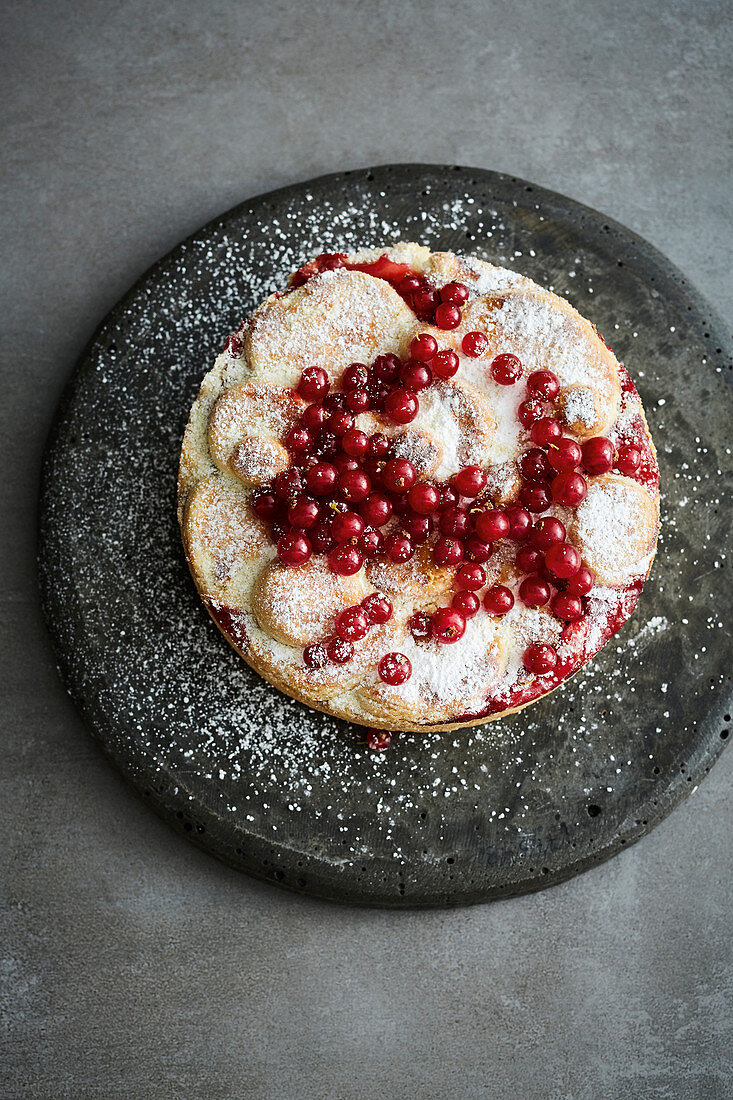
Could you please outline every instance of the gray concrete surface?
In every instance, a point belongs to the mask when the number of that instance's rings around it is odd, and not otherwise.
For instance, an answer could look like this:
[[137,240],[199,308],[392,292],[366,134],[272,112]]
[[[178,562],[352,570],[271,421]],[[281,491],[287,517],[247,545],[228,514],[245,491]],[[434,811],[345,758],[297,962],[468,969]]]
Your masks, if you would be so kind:
[[58,682],[37,605],[34,571],[35,497],[41,447],[60,389],[91,329],[139,273],[189,231],[245,196],[326,171],[405,159],[475,164],[517,174],[599,208],[643,235],[669,255],[721,311],[730,304],[729,3],[467,2],[284,3],[122,0],[116,4],[25,1],[3,4],[3,266],[1,439],[7,446],[2,479],[2,801],[3,903],[0,1092],[9,1097],[359,1098],[384,1097],[720,1098],[731,1095],[731,955],[728,935],[732,754],[726,754],[699,790],[648,838],[601,868],[540,895],[459,912],[387,913],[341,909],[285,894],[233,873],[171,834],[129,791],[96,749]]

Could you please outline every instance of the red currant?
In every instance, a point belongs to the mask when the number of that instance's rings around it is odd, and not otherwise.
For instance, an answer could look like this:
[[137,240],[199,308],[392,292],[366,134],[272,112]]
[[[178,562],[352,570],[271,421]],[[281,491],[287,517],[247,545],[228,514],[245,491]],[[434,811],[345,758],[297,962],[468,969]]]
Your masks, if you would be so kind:
[[404,683],[412,675],[412,666],[410,660],[403,654],[399,652],[392,652],[384,655],[380,660],[378,666],[378,673],[381,680],[389,685],[394,686]]
[[311,557],[312,551],[311,544],[306,535],[298,531],[294,531],[283,535],[277,542],[277,551],[279,559],[286,565],[297,566],[304,564]]
[[558,473],[567,473],[573,471],[579,466],[582,459],[582,452],[580,446],[571,439],[564,437],[549,446],[548,453],[548,460],[551,467]]
[[395,423],[404,424],[408,423],[415,419],[419,408],[418,398],[411,390],[400,387],[389,392],[385,402],[385,412]]
[[442,303],[436,308],[435,315],[435,323],[437,327],[443,330],[451,330],[456,328],[461,323],[462,315],[460,307],[452,304]]
[[463,560],[464,554],[464,548],[462,543],[458,540],[447,537],[443,537],[438,539],[433,548],[433,559],[438,566],[454,566],[459,564]]
[[484,596],[483,603],[485,609],[489,614],[496,615],[502,615],[511,610],[514,605],[514,595],[508,587],[498,584],[494,584],[487,591]]
[[581,503],[587,493],[587,484],[585,480],[580,474],[572,472],[558,474],[551,483],[552,497],[558,504],[569,507],[574,507]]
[[410,538],[413,543],[418,544],[422,544],[429,536],[433,528],[431,517],[424,515],[420,515],[411,511],[401,516],[401,524],[404,531]]
[[387,354],[376,357],[372,366],[372,376],[382,382],[390,383],[395,381],[401,368],[401,360],[395,355],[391,354]]
[[320,553],[324,553],[331,549],[334,545],[334,541],[331,532],[330,522],[326,520],[319,520],[309,533],[310,541],[315,552]]
[[336,617],[335,630],[339,637],[352,642],[360,640],[369,632],[370,624],[367,614],[361,606],[350,606],[341,611]]
[[378,592],[374,592],[363,599],[361,605],[371,624],[383,624],[391,619],[393,612],[393,605],[384,595]]
[[469,560],[480,564],[488,561],[491,556],[493,548],[491,544],[488,544],[481,540],[478,535],[472,534],[465,539],[464,545],[465,557]]
[[441,534],[449,537],[462,538],[469,534],[471,527],[471,518],[465,510],[455,507],[447,509],[441,513],[438,526]]
[[288,510],[288,520],[292,527],[306,530],[313,526],[321,516],[321,506],[314,500],[306,497],[302,497]]
[[569,543],[557,543],[549,548],[545,554],[545,564],[548,570],[555,576],[561,579],[571,578],[581,567],[581,557],[577,549]]
[[641,464],[641,453],[639,449],[632,445],[623,444],[618,447],[615,464],[617,469],[623,474],[629,476],[633,476],[638,470]]
[[328,661],[328,655],[326,647],[319,641],[308,646],[304,649],[303,658],[305,666],[312,669],[319,669],[325,667]]
[[348,511],[337,513],[331,518],[331,531],[334,538],[337,543],[346,543],[353,539],[357,539],[363,534],[365,527],[365,523],[363,518],[355,512]]
[[560,385],[559,380],[553,372],[548,370],[538,370],[531,373],[527,380],[527,387],[529,392],[536,396],[550,401],[554,401],[559,393]]
[[380,492],[373,492],[360,504],[360,513],[367,525],[376,527],[380,527],[387,523],[393,512],[393,505],[389,498],[384,494]]
[[376,433],[369,438],[369,445],[368,450],[369,456],[378,459],[385,459],[389,453],[391,445],[389,439],[381,433]]
[[455,376],[459,367],[459,359],[457,355],[454,351],[445,349],[438,352],[431,363],[431,368],[434,374],[440,379],[447,380]]
[[516,554],[515,561],[518,569],[523,573],[535,573],[542,567],[544,560],[543,554],[537,549],[528,545],[519,548]]
[[530,575],[522,580],[518,592],[520,600],[528,607],[536,608],[545,605],[550,600],[551,590],[549,584],[537,575]]
[[551,476],[552,472],[547,456],[544,451],[536,447],[530,449],[522,454],[519,461],[520,470],[523,477],[530,482],[542,482],[546,480]]
[[502,385],[512,385],[516,383],[523,373],[523,367],[521,361],[514,355],[510,353],[503,353],[496,356],[492,361],[489,369],[492,377],[496,382]]
[[545,417],[531,424],[530,436],[533,442],[539,446],[546,447],[558,441],[562,436],[562,429],[559,423],[555,419]]
[[413,544],[410,538],[403,534],[395,532],[387,536],[384,543],[384,551],[389,560],[395,563],[401,563],[410,559],[414,552]]
[[548,550],[553,544],[564,542],[566,531],[564,524],[555,517],[544,517],[536,522],[530,534],[531,545],[540,550]]
[[251,503],[251,508],[256,517],[264,521],[269,522],[273,520],[278,512],[280,507],[279,502],[275,494],[268,490],[259,490],[252,494]]
[[463,591],[455,594],[452,599],[451,606],[460,613],[467,619],[474,617],[480,609],[481,603],[480,598],[473,592],[467,591]]
[[301,417],[301,424],[315,432],[321,428],[325,423],[328,417],[328,412],[322,405],[310,404],[304,411]]
[[409,361],[403,368],[401,374],[401,380],[404,386],[409,390],[416,393],[426,389],[432,382],[432,374],[430,369],[422,363]]
[[525,650],[523,656],[523,662],[528,671],[541,675],[548,673],[555,668],[558,659],[555,648],[551,645],[547,645],[539,643],[532,643]]
[[449,282],[442,287],[440,291],[440,296],[441,302],[459,306],[466,302],[469,296],[469,290],[467,286],[459,282]]
[[478,358],[485,354],[488,347],[488,338],[486,334],[480,331],[472,331],[465,334],[462,340],[461,348],[466,356],[473,358]]
[[302,491],[302,476],[299,470],[291,467],[290,469],[281,472],[275,477],[273,485],[276,496],[285,501],[290,501]]
[[481,565],[475,564],[462,566],[455,578],[455,586],[458,590],[475,591],[483,587],[486,583],[486,572]]
[[435,486],[426,482],[418,482],[410,488],[407,494],[407,500],[411,508],[419,515],[425,516],[433,513],[436,509],[438,505],[440,497],[439,492]]
[[544,402],[534,399],[528,399],[520,404],[517,411],[517,416],[523,427],[530,428],[536,422],[545,417],[546,409]]
[[438,344],[435,338],[431,335],[427,333],[422,333],[413,338],[410,345],[410,352],[412,359],[419,363],[429,363],[438,351]]
[[329,552],[329,566],[332,572],[342,576],[351,576],[358,572],[363,563],[363,557],[361,552],[356,546],[349,544],[340,544]]
[[367,452],[369,444],[369,438],[362,430],[352,427],[344,432],[341,444],[344,451],[347,455],[357,459],[363,458]]
[[552,497],[550,492],[544,484],[528,483],[522,487],[519,494],[519,498],[522,504],[529,512],[538,513],[545,511],[550,505],[552,501]]
[[338,479],[338,489],[342,498],[350,503],[358,503],[364,501],[370,493],[371,487],[371,480],[367,474],[359,470],[351,470],[342,474]]
[[431,636],[431,625],[430,616],[423,612],[418,611],[413,613],[408,622],[408,626],[414,639],[419,642],[426,640]]
[[310,492],[317,496],[329,495],[335,488],[338,476],[336,468],[332,464],[323,462],[319,462],[308,470],[305,478],[307,486]]
[[614,461],[614,445],[607,437],[598,436],[586,440],[582,445],[582,462],[587,472],[592,475],[602,475],[612,469]]
[[550,609],[558,618],[566,622],[571,622],[579,620],[583,615],[583,608],[581,600],[578,596],[561,593],[557,593],[553,598],[550,605]]
[[347,395],[347,407],[354,415],[367,411],[370,406],[370,397],[368,391],[364,388],[360,388],[349,392]]
[[341,376],[341,383],[342,389],[346,392],[351,392],[366,386],[368,379],[368,371],[366,365],[362,363],[355,362],[345,369]]
[[452,644],[458,641],[465,633],[466,619],[462,613],[453,607],[441,607],[434,612],[431,618],[431,634],[436,641],[446,644]]
[[524,508],[519,505],[507,505],[504,512],[509,522],[509,530],[506,537],[514,541],[522,541],[528,536],[532,523],[530,513]]
[[284,438],[284,442],[289,451],[294,454],[304,454],[310,451],[315,441],[315,436],[313,431],[306,427],[302,426],[291,429]]
[[565,590],[569,595],[584,596],[589,594],[593,587],[595,579],[594,575],[591,570],[582,565],[579,570],[566,582]]
[[487,543],[501,540],[507,537],[510,531],[510,522],[504,511],[500,509],[489,509],[484,512],[480,512],[475,519],[475,529],[478,536]]
[[372,527],[368,527],[359,540],[359,545],[364,557],[373,558],[382,551],[384,543],[384,539],[381,533]]
[[336,468],[339,474],[361,469],[360,462],[356,459],[343,453],[339,453],[333,459],[333,464]]
[[298,383],[297,390],[302,397],[309,401],[322,400],[329,391],[330,385],[326,371],[318,367],[307,367],[302,372]]
[[390,732],[377,729],[368,729],[366,737],[366,743],[369,749],[374,752],[382,752],[387,750],[391,744],[392,736]]
[[385,487],[390,491],[396,493],[406,493],[416,482],[416,471],[414,465],[406,459],[395,458],[388,461],[382,473],[382,480]]
[[354,655],[354,646],[351,641],[340,637],[334,637],[328,643],[326,648],[328,657],[333,663],[341,665],[350,662]]
[[475,498],[483,489],[486,485],[487,481],[487,475],[478,465],[470,465],[464,467],[452,476],[452,485],[460,495],[469,498]]

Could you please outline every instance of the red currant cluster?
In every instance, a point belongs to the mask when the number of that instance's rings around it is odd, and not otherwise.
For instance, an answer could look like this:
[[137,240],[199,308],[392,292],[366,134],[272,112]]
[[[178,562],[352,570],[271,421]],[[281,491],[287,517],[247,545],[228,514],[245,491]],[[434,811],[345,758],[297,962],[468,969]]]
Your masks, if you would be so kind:
[[452,330],[458,327],[462,318],[462,308],[469,296],[469,290],[464,284],[457,282],[448,283],[438,290],[431,286],[427,279],[420,275],[410,272],[396,284],[396,289],[422,322],[433,324],[442,330]]
[[[312,643],[304,649],[304,662],[307,667],[316,669],[325,667],[329,662],[339,665],[347,664],[354,657],[354,642],[359,641],[366,637],[373,625],[380,625],[389,621],[393,613],[393,605],[382,593],[374,592],[367,596],[360,604],[345,608],[336,617],[333,636],[321,642]],[[389,654],[380,661],[380,677],[388,683],[400,683],[407,679],[411,673],[411,665],[408,659],[401,654]],[[390,679],[382,673],[382,664],[389,658],[402,658],[402,673],[400,679]]]

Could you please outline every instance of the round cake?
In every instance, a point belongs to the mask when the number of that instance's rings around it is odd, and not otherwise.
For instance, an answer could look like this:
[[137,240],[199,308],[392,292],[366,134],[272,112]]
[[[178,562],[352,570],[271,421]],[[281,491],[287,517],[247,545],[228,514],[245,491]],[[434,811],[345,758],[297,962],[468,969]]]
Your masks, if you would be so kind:
[[480,260],[401,243],[351,254],[322,254],[302,267],[227,339],[193,406],[183,441],[179,475],[179,519],[187,559],[197,588],[212,618],[246,662],[278,689],[316,709],[381,730],[445,730],[496,719],[542,698],[590,660],[631,615],[652,564],[659,530],[659,471],[641,400],[628,374],[596,331],[568,302],[521,275]]

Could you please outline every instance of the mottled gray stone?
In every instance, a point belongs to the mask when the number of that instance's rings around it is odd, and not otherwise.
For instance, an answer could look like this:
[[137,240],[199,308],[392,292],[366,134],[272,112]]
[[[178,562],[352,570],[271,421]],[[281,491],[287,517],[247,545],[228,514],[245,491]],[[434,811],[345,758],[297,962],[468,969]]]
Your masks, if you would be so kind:
[[2,825],[4,880],[2,959],[3,1091],[9,1096],[347,1097],[724,1097],[731,1092],[731,959],[728,934],[732,757],[726,753],[697,792],[642,842],[594,871],[542,894],[457,912],[395,913],[341,909],[285,894],[229,870],[174,836],[131,794],[88,736],[56,676],[35,593],[35,503],[41,446],[63,383],[94,326],[143,268],[205,220],[252,193],[343,167],[406,160],[476,164],[523,176],[602,210],[646,237],[678,264],[718,310],[730,306],[730,159],[726,113],[732,46],[725,3],[524,4],[168,3],[123,0],[113,8],[86,2],[6,4],[3,67],[3,397],[0,426],[8,448],[0,490],[4,568]]

